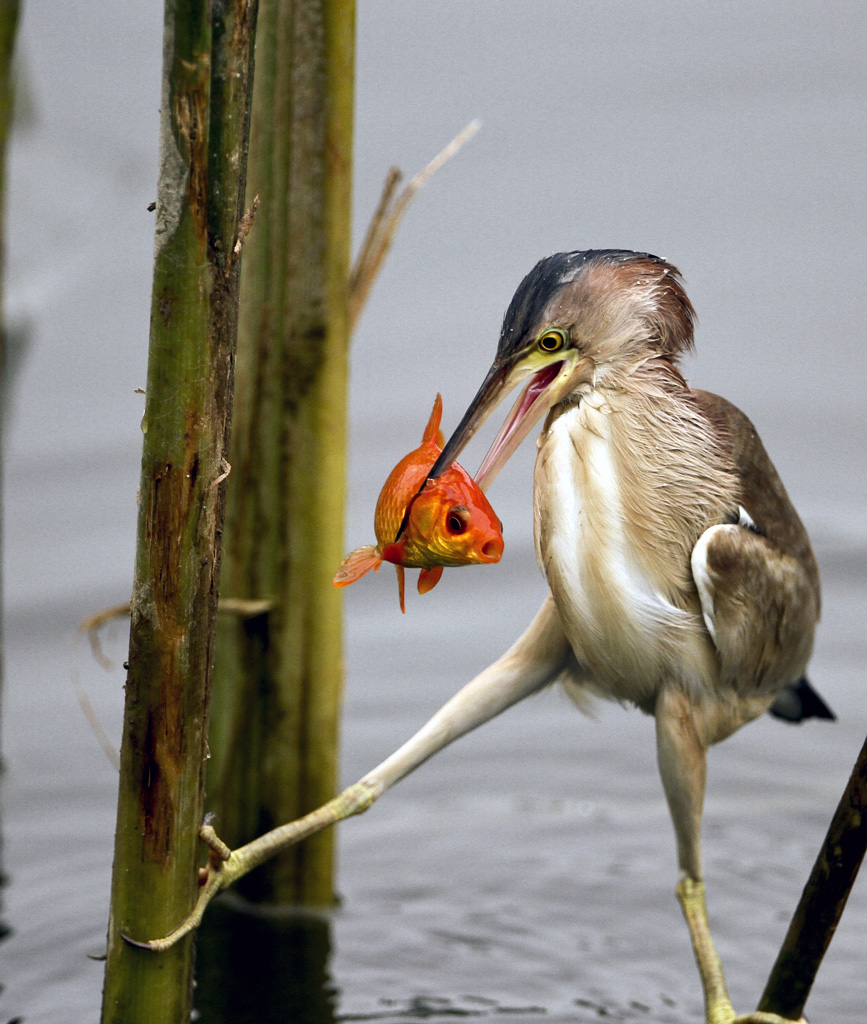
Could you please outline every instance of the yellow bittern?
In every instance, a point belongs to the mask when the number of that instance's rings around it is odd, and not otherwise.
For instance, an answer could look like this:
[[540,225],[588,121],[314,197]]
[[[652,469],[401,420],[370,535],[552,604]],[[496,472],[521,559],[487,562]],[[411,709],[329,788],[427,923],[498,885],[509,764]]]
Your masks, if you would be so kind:
[[[505,315],[496,358],[479,391],[429,475],[435,478],[453,462],[488,415],[515,384],[526,383],[476,476],[485,488],[529,431],[544,417],[535,468],[535,537],[537,556],[550,591],[537,616],[511,649],[464,687],[411,739],[370,773],[319,810],[274,832],[275,842],[296,841],[329,824],[367,809],[379,795],[443,747],[544,686],[560,682],[580,706],[595,695],[634,705],[655,718],[660,773],[675,829],[680,875],[677,891],[688,924],[703,984],[708,1024],[780,1024],[782,1018],[766,1012],[735,1016],[706,918],[700,837],[708,747],[768,710],[788,720],[834,716],[804,678],[820,609],[818,570],[808,537],[753,426],[741,411],[720,397],[690,388],[677,368],[678,358],[693,345],[694,312],[676,267],[650,254],[613,249],[558,253],[539,262],[521,283]],[[209,896],[269,854],[224,850],[215,837],[206,891],[195,914],[167,940],[147,945],[162,949],[195,925]]]
[[771,1014],[734,1015],[707,922],[700,840],[707,748],[771,708],[788,720],[833,716],[804,678],[820,610],[819,575],[807,534],[751,422],[723,398],[690,388],[677,368],[678,357],[693,346],[694,312],[676,267],[650,254],[618,250],[592,250],[556,254],[539,262],[521,283],[504,317],[496,358],[475,398],[430,473],[434,478],[455,460],[483,421],[516,384],[527,382],[475,477],[484,489],[535,424],[545,417],[537,445],[534,494],[536,551],[551,592],[530,627],[506,654],[467,685],[404,746],[345,794],[346,804],[363,806],[438,750],[538,689],[558,681],[580,705],[594,695],[632,704],[655,717],[659,767],[676,834],[680,879],[677,890],[688,924],[704,988],[708,1024],[781,1020]]
[[560,682],[580,706],[592,694],[632,704],[655,717],[659,768],[676,835],[680,876],[677,892],[687,920],[704,988],[708,1024],[781,1019],[769,1014],[734,1015],[707,922],[700,840],[707,748],[768,710],[790,720],[833,716],[804,677],[820,609],[819,574],[808,536],[752,424],[734,405],[717,396],[690,388],[677,368],[677,358],[693,345],[694,312],[676,267],[651,255],[614,249],[555,254],[539,262],[520,285],[505,315],[496,360],[430,475],[435,476],[452,462],[499,401],[519,382],[528,381],[477,473],[479,486],[486,487],[534,424],[546,417],[537,445],[534,497],[536,551],[551,592],[528,630],[505,656],[471,682],[384,769],[389,780],[453,738],[547,683]]

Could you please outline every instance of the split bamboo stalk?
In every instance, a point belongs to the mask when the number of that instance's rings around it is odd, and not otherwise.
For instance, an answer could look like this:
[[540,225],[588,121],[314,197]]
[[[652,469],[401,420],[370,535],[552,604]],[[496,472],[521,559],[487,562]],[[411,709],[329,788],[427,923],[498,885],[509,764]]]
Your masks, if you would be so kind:
[[[221,833],[234,845],[327,802],[336,790],[340,708],[343,681],[341,596],[329,582],[343,555],[348,367],[348,309],[354,70],[354,0],[262,0],[250,159],[250,189],[261,197],[259,222],[246,254],[242,283],[232,475],[228,490],[221,601],[266,601],[262,614],[221,616],[215,670],[208,805],[217,811]],[[247,880],[243,893],[254,900],[325,905],[333,901],[333,835],[323,835],[279,858]]]
[[185,941],[160,963],[122,940],[122,934],[147,935],[184,913],[195,898],[198,829],[202,812],[208,699],[219,568],[219,538],[233,382],[233,355],[238,290],[239,230],[243,212],[252,44],[257,0],[166,0],[155,260],[136,557],[107,958],[102,1015],[103,1024],[174,1024],[191,1018],[192,946]]

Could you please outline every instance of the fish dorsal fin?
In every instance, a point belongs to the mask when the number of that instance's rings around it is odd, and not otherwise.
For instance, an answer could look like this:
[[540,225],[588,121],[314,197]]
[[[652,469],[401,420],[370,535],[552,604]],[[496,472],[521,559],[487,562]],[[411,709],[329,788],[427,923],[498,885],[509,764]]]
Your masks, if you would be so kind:
[[347,586],[357,580],[371,569],[378,571],[379,566],[383,560],[373,545],[368,545],[356,549],[349,553],[342,561],[340,567],[333,577],[332,582],[337,588]]
[[443,448],[445,441],[444,436],[440,428],[442,412],[442,403],[441,394],[437,393],[436,397],[428,423],[423,434],[422,442],[435,441],[440,448]]
[[425,594],[434,588],[441,578],[443,571],[443,566],[437,566],[430,569],[422,569],[418,579],[417,587],[419,594]]

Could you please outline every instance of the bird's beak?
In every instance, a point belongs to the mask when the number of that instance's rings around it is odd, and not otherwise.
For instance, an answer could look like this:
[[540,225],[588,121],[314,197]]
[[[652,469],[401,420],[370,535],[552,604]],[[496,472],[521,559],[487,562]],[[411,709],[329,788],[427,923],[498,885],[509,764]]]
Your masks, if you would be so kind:
[[429,480],[441,475],[458,457],[468,442],[517,381],[509,381],[511,375],[509,366],[495,362],[490,369],[476,395],[427,476]]
[[564,397],[574,384],[577,369],[575,358],[568,358],[562,361],[548,364],[537,369],[523,361],[511,366],[494,363],[478,392],[432,468],[429,477],[434,478],[446,470],[458,457],[470,439],[502,400],[516,385],[529,376],[528,381],[485,457],[475,478],[478,485],[484,491],[532,428],[550,408]]

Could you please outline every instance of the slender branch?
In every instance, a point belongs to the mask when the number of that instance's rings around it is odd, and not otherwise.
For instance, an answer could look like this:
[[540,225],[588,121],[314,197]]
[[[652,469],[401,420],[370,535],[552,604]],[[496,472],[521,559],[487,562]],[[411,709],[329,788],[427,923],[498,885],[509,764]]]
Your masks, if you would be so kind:
[[118,751],[108,736],[87,694],[75,669],[73,673],[73,680],[78,703],[93,733],[111,766],[118,772],[120,767],[120,759]]
[[865,740],[798,905],[759,1004],[759,1009],[795,1019],[801,1016],[819,967],[841,917],[867,847],[867,740]]
[[404,177],[398,167],[391,167],[386,175],[379,201],[369,224],[363,241],[352,267],[350,278],[350,309],[353,327],[373,282],[368,270],[373,258],[374,247],[393,202],[398,186]]
[[112,669],[113,665],[103,652],[99,636],[99,631],[103,625],[119,618],[128,617],[130,613],[130,604],[127,602],[103,609],[86,617],[79,625],[78,632],[86,636],[90,645],[93,657],[101,667],[107,671]]
[[416,175],[395,198],[395,192],[400,179],[400,171],[393,167],[388,173],[381,197],[370,224],[350,277],[349,330],[353,333],[367,298],[393,242],[396,231],[411,201],[426,182],[476,134],[480,126],[479,120],[473,120]]
[[258,194],[254,198],[250,206],[245,212],[239,223],[236,241],[233,248],[233,252],[235,256],[240,255],[246,238],[249,233],[260,205],[260,198]]

